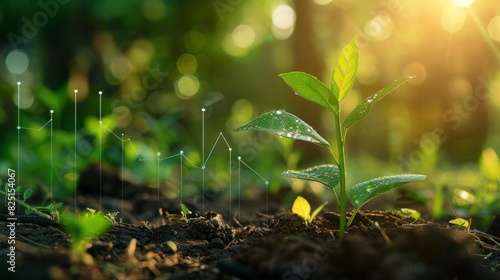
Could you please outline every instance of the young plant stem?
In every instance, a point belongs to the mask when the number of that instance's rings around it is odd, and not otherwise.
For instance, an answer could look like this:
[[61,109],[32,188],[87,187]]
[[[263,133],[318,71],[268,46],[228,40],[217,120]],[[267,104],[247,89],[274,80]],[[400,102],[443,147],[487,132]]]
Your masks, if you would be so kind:
[[340,116],[340,110],[339,113],[335,115],[337,142],[339,167],[340,187],[340,228],[339,239],[342,240],[345,232],[346,226],[346,217],[347,201],[346,178],[345,162],[344,147],[345,134],[341,125]]

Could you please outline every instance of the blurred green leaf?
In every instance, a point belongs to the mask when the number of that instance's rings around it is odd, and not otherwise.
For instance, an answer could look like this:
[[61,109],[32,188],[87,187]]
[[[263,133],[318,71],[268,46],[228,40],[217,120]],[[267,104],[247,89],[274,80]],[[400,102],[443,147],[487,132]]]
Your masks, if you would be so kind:
[[30,198],[33,192],[33,190],[29,189],[27,189],[23,194],[23,201],[25,201]]
[[336,98],[331,98],[332,92],[322,83],[315,77],[306,73],[302,72],[291,72],[287,73],[283,73],[277,76],[282,78],[297,94],[305,99],[320,105],[338,114],[339,106]]
[[339,183],[339,168],[335,165],[319,165],[321,166],[316,166],[306,169],[299,171],[289,170],[282,173],[282,175],[287,177],[306,180],[319,182],[323,184],[332,189]]
[[387,95],[409,80],[415,77],[412,76],[407,76],[409,77],[404,77],[397,80],[393,82],[384,88],[378,91],[360,103],[346,118],[344,122],[344,126],[346,129],[355,123],[363,119],[370,111],[374,103],[380,100]]
[[450,220],[449,223],[455,225],[469,229],[470,227],[470,222],[462,218],[455,218],[457,219]]
[[340,103],[348,93],[351,89],[353,85],[355,80],[358,67],[358,63],[359,55],[357,45],[355,37],[341,52],[332,72],[331,89],[334,94],[337,98],[338,103]]
[[500,179],[500,161],[496,152],[491,148],[487,148],[482,152],[479,165],[480,165],[480,169],[485,175],[489,180],[496,181]]
[[324,139],[310,126],[299,118],[292,114],[288,113],[283,110],[279,110],[262,114],[246,124],[235,129],[235,131],[251,130],[254,131],[261,131],[273,133],[281,137],[305,141],[317,144],[326,147],[330,147],[330,144]]
[[407,183],[420,181],[425,180],[426,176],[417,174],[402,174],[398,175],[388,176],[376,178],[357,184],[351,188],[349,194],[349,198],[353,206],[359,209],[366,203],[370,200],[381,194],[399,186],[403,185]]

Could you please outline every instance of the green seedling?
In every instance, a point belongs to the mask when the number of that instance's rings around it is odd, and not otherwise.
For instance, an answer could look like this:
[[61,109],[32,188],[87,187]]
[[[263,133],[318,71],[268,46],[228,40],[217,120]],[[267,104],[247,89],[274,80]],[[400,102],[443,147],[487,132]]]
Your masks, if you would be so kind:
[[[346,217],[347,197],[356,209],[351,218],[350,222],[359,208],[375,197],[394,188],[410,182],[423,181],[427,176],[412,174],[404,174],[377,178],[354,185],[347,195],[346,168],[346,162],[344,148],[348,129],[354,124],[367,116],[374,104],[412,78],[411,76],[398,79],[361,102],[354,110],[349,113],[345,119],[341,120],[341,103],[353,86],[356,77],[359,55],[356,41],[354,38],[341,52],[332,72],[330,89],[316,78],[304,72],[294,72],[284,73],[279,75],[299,96],[324,107],[333,113],[336,126],[336,153],[330,144],[309,125],[296,116],[282,110],[274,111],[262,114],[248,123],[236,129],[236,131],[250,130],[255,131],[263,131],[273,133],[279,136],[314,143],[329,150],[332,155],[334,164],[322,165],[299,171],[290,170],[283,173],[284,176],[320,182],[324,184],[332,190],[340,206],[340,239],[342,239],[347,226]],[[338,184],[340,189],[340,198],[334,189]]]
[[450,224],[465,228],[466,229],[470,229],[470,222],[462,218],[456,218],[454,219],[449,221]]
[[[45,206],[32,206],[26,202],[31,196],[32,196],[33,192],[30,188],[22,192],[22,186],[18,186],[12,195],[12,191],[9,191],[9,184],[6,184],[4,190],[0,189],[0,193],[6,197],[11,197],[17,203],[25,207],[25,214],[29,215],[33,213],[41,217],[57,221],[58,223],[60,220],[60,214],[58,210],[63,204],[62,203],[52,204],[52,203]],[[0,179],[0,186],[2,182]],[[22,193],[22,200],[20,197]]]
[[175,242],[170,240],[166,242],[165,245],[169,247],[175,254],[176,252],[177,254],[178,248]]
[[313,213],[311,214],[310,215],[311,207],[309,203],[306,199],[301,196],[298,196],[295,200],[292,207],[292,211],[295,215],[296,214],[302,218],[305,222],[305,224],[311,223],[327,203],[328,202],[325,202],[315,209]]
[[72,240],[71,251],[79,256],[83,256],[86,251],[86,247],[87,243],[99,237],[110,229],[112,223],[100,212],[90,211],[80,217],[72,214],[66,214],[63,218],[61,222],[66,232],[71,236]]
[[396,214],[401,217],[405,218],[407,217],[412,218],[416,221],[421,218],[421,213],[418,211],[413,209],[407,208],[401,208],[400,211],[395,211],[395,215]]
[[192,214],[192,213],[185,205],[181,203],[180,205],[181,211],[181,215],[185,218],[187,218],[187,215]]

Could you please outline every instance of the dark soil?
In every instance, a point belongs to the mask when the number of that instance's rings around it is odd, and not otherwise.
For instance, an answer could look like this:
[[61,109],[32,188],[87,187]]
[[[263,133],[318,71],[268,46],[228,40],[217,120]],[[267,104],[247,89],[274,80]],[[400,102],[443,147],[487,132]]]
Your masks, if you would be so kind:
[[[4,267],[0,272],[1,279],[249,279],[500,279],[500,213],[491,226],[488,234],[475,230],[445,227],[428,221],[403,218],[389,212],[359,212],[341,243],[338,238],[339,219],[338,214],[331,212],[325,213],[306,226],[302,220],[288,211],[270,211],[271,215],[258,212],[242,215],[237,219],[229,218],[227,213],[206,212],[204,216],[193,215],[188,221],[169,219],[164,214],[158,221],[158,197],[155,192],[143,186],[135,185],[135,192],[127,194],[124,210],[124,222],[114,225],[112,229],[99,239],[89,243],[86,256],[78,258],[69,251],[70,237],[54,222],[49,222],[33,217],[19,217],[16,229],[16,273],[8,272],[6,263],[9,250],[7,222],[0,222],[0,259]],[[107,192],[99,199],[87,189],[87,193],[79,196],[77,204],[98,208],[100,200],[104,209],[121,209],[121,200]],[[171,213],[178,213],[179,202],[161,198],[159,207]],[[166,241],[174,241],[178,248],[176,253],[166,245]],[[140,221],[163,224],[151,227]],[[197,206],[188,204],[189,209],[196,210]]]

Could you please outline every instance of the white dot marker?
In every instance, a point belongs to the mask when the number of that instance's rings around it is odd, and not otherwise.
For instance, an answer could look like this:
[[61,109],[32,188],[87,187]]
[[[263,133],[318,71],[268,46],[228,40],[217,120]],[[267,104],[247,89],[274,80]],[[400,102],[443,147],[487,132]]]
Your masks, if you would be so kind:
[[238,160],[241,160],[241,156],[238,156]]
[[74,93],[77,94],[78,92],[77,88],[76,90],[75,88]]
[[20,130],[22,128],[19,126],[17,126],[17,129]]
[[53,114],[54,112],[54,110],[50,110],[50,113]]
[[18,80],[17,85],[21,85],[21,81],[20,83]]
[[102,124],[102,121],[100,119],[99,124]]
[[160,152],[157,152],[157,153],[158,158],[161,154]]
[[181,155],[185,153],[184,152],[182,149],[180,152]]
[[232,148],[229,148],[229,151],[232,151]]
[[204,112],[205,112],[205,108],[202,108],[201,111]]
[[205,169],[205,166],[203,164],[202,169]]
[[102,95],[102,91],[99,91],[99,95]]
[[267,181],[264,183],[267,185],[269,185],[269,182]]

